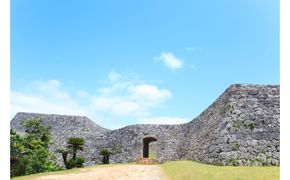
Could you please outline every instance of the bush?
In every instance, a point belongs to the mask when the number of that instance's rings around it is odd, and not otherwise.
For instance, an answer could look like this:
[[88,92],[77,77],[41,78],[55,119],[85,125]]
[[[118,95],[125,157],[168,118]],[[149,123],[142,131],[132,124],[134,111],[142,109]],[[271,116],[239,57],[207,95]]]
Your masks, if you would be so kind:
[[51,161],[47,163],[46,166],[46,170],[47,172],[58,171],[64,170],[65,169],[61,166]]
[[100,150],[100,154],[103,155],[103,161],[102,159],[103,164],[109,164],[109,158],[110,154],[112,154],[111,150],[108,148],[103,148],[101,149]]
[[83,167],[83,163],[85,162],[85,158],[83,157],[77,157],[74,159],[70,159],[67,163],[67,169],[78,168]]
[[240,164],[238,160],[236,159],[229,159],[228,161],[228,165],[235,166],[239,166]]
[[82,138],[76,137],[72,137],[70,138],[69,138],[67,142],[68,144],[68,146],[67,147],[72,150],[73,154],[73,159],[76,159],[76,154],[78,150],[79,150],[83,151],[83,147],[85,143],[85,140]]
[[11,177],[18,176],[26,175],[29,168],[29,162],[30,162],[28,158],[26,157],[21,158],[12,160],[10,160],[11,162],[10,161],[11,166],[10,171],[10,175]]
[[22,135],[18,134],[16,131],[12,130],[10,132],[10,170],[11,168],[10,175],[11,177],[31,174],[43,172],[54,171],[61,169],[57,164],[51,161],[52,153],[49,151],[48,146],[51,142],[50,143],[51,137],[51,131],[50,127],[45,127],[41,119],[31,119],[33,120],[24,121],[22,124],[25,130],[26,134]]

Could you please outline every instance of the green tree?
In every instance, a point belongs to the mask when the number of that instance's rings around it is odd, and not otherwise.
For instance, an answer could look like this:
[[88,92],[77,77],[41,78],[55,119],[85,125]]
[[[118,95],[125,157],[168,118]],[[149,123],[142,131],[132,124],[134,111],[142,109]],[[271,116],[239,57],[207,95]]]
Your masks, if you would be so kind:
[[54,171],[63,169],[51,160],[53,156],[48,147],[51,142],[51,127],[45,127],[41,119],[33,119],[22,122],[22,125],[25,129],[26,134],[22,136],[15,131],[11,129],[10,136],[10,146],[11,150],[10,154],[11,168],[11,177],[16,176],[37,173],[50,171]]
[[72,152],[71,149],[57,149],[56,151],[57,153],[61,153],[62,155],[62,156],[64,163],[65,166],[68,170],[68,163],[67,158],[68,154]]
[[109,164],[109,157],[112,153],[110,149],[108,148],[104,148],[100,149],[100,154],[103,155],[103,161],[102,159],[103,164]]
[[73,156],[72,160],[73,159],[76,159],[76,154],[78,150],[79,150],[83,151],[83,147],[85,143],[84,139],[83,138],[75,137],[71,137],[70,139],[69,137],[67,144],[68,142],[68,146],[67,147],[72,150]]
[[25,145],[26,145],[26,140],[22,137],[15,131],[14,130],[10,130],[10,172],[11,176],[16,176],[25,175],[28,168],[28,166],[29,162],[27,158],[28,150]]
[[48,147],[48,146],[51,142],[50,143],[51,137],[51,126],[45,127],[43,123],[43,120],[39,118],[34,118],[36,119],[27,120],[29,121],[24,121],[21,123],[22,125],[25,129],[25,131],[27,134],[28,135],[27,138],[36,139],[40,140],[43,144],[44,146]]

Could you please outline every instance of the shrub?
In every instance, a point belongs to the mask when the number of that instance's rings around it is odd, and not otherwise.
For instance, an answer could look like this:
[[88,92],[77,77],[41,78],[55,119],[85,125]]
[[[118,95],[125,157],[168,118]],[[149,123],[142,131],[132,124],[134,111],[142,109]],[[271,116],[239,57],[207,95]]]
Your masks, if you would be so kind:
[[57,148],[56,153],[60,153],[62,156],[65,167],[67,168],[67,157],[70,152],[71,154],[71,149],[58,149]]
[[[83,162],[84,164],[85,160],[83,157],[77,157],[76,153],[77,153],[78,149],[79,150],[83,151],[84,146],[85,142],[86,141],[82,138],[76,137],[72,137],[67,140],[67,148],[61,148],[56,150],[56,152],[62,154],[63,159],[65,167],[68,169],[74,168],[77,167],[83,167]],[[72,153],[72,158],[69,160],[67,160],[68,154],[69,154]]]
[[101,149],[100,150],[100,154],[103,155],[103,161],[102,159],[103,164],[109,164],[109,158],[110,154],[112,154],[111,150],[108,148],[103,148]]
[[236,159],[229,159],[228,161],[228,165],[237,166],[240,164],[238,160]]
[[67,147],[72,150],[73,154],[73,159],[76,159],[76,154],[78,150],[84,151],[83,150],[83,145],[85,144],[85,140],[82,138],[74,137],[70,137],[72,138],[69,138],[67,142],[68,144],[68,146]]
[[31,120],[25,121],[21,124],[25,129],[26,134],[22,136],[12,129],[10,132],[10,169],[11,167],[10,175],[11,177],[24,175],[38,173],[43,172],[60,170],[61,168],[55,163],[51,161],[52,153],[49,151],[48,146],[50,144],[51,136],[51,127],[45,127],[41,119],[33,119]]
[[85,158],[83,157],[77,157],[74,159],[70,159],[67,163],[67,169],[78,168],[83,167],[83,163],[85,162]]

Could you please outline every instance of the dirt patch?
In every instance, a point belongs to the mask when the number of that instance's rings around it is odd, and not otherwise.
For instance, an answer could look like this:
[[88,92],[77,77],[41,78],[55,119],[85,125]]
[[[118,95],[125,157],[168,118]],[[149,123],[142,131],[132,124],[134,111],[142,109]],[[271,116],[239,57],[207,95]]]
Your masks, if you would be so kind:
[[166,180],[165,176],[161,167],[156,165],[116,165],[118,166],[106,167],[98,167],[94,168],[82,169],[81,172],[73,173],[69,173],[57,175],[49,175],[36,178],[38,180]]

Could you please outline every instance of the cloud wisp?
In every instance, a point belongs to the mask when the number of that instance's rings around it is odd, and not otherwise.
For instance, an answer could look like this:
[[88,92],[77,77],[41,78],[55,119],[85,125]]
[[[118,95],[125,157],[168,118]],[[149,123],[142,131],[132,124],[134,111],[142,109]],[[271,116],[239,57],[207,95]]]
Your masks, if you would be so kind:
[[173,97],[172,93],[167,89],[142,81],[126,77],[112,70],[107,76],[103,86],[99,87],[95,93],[89,93],[83,90],[79,90],[72,92],[65,88],[63,84],[57,80],[40,81],[28,83],[21,91],[11,90],[11,117],[15,115],[18,112],[30,112],[56,114],[79,115],[83,115],[89,117],[97,123],[108,128],[119,128],[126,125],[138,123],[146,124],[147,123],[154,124],[158,123],[167,124],[173,124],[187,122],[187,119],[182,117],[156,116],[153,113],[153,109],[158,109],[159,105],[163,105]]
[[184,66],[182,65],[184,65],[182,60],[176,57],[173,53],[169,52],[161,52],[161,54],[157,57],[153,58],[156,60],[159,60],[163,62],[165,66],[166,67],[173,70],[180,69]]

